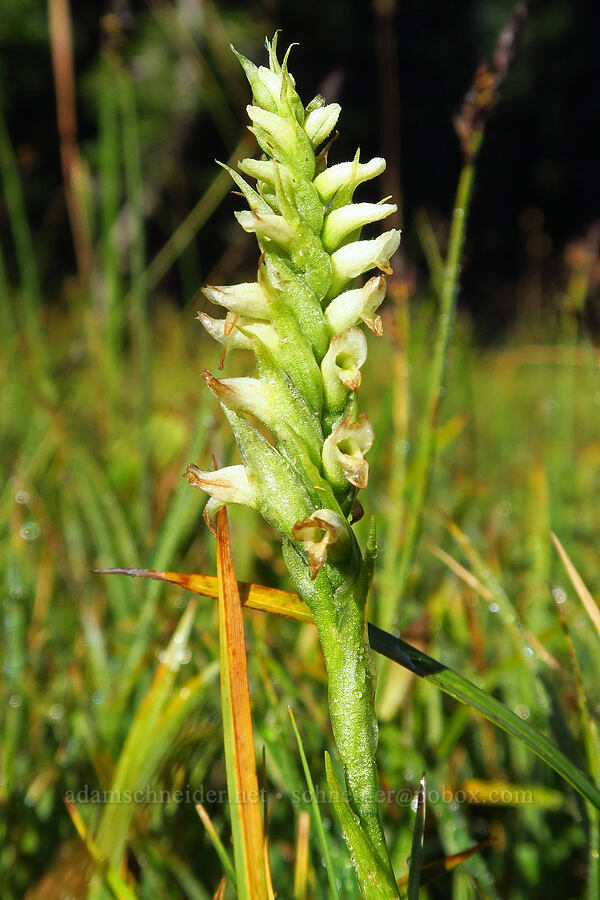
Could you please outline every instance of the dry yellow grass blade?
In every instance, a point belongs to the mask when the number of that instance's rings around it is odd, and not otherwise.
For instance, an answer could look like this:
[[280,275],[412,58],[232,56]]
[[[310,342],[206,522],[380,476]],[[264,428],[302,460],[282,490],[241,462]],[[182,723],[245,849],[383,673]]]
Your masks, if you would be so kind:
[[[274,613],[300,621],[312,622],[312,616],[307,606],[298,595],[273,588],[237,581],[237,588],[242,606],[261,611]],[[218,578],[207,575],[181,573],[132,568],[93,569],[95,574],[119,574],[166,582],[190,591],[196,594],[216,599],[219,595]]]
[[426,547],[435,555],[462,580],[473,590],[477,593],[484,599],[489,601],[493,599],[493,595],[474,575],[438,546],[428,541]]
[[213,896],[213,900],[224,900],[227,883],[226,879],[227,878],[223,877],[220,882],[214,895]]
[[65,800],[66,808],[78,834],[95,864],[98,872],[109,888],[116,900],[136,900],[137,896],[117,870],[109,865],[104,859],[94,841],[88,832],[82,817],[75,805]]
[[600,636],[600,610],[596,602],[584,583],[557,536],[552,532],[552,539],[575,590]]
[[294,883],[294,894],[295,900],[306,900],[308,880],[310,818],[308,811],[304,810],[300,812],[298,819],[298,828],[295,858]]
[[217,563],[222,712],[227,776],[238,899],[243,900],[265,900],[269,899],[264,851],[264,839],[254,746],[242,605],[232,558],[227,513],[223,508],[217,517]]

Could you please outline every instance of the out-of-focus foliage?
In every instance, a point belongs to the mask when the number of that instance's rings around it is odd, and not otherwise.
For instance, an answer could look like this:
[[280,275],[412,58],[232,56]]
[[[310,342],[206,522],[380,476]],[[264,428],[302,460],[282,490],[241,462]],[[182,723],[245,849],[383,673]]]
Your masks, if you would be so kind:
[[[230,844],[218,692],[216,611],[212,601],[199,601],[188,640],[167,648],[188,603],[188,595],[157,583],[92,576],[90,568],[121,565],[213,573],[214,543],[200,519],[202,498],[180,479],[187,463],[236,462],[227,429],[200,383],[199,372],[219,357],[194,320],[202,280],[224,283],[245,278],[254,259],[229,228],[234,207],[227,178],[213,182],[212,156],[229,157],[243,136],[238,111],[248,99],[228,54],[229,39],[252,54],[273,23],[237,7],[155,4],[122,21],[120,41],[110,47],[94,10],[75,15],[81,162],[75,183],[92,262],[87,279],[79,282],[62,188],[45,12],[3,2],[0,22],[9,48],[1,70],[8,129],[0,128],[2,203],[0,210],[0,550],[3,663],[0,891],[3,898],[85,897],[93,869],[63,801],[66,794],[107,859],[127,842],[126,865],[117,872],[140,897],[213,897],[222,867],[193,805],[201,800],[228,851]],[[594,596],[598,596],[597,551],[600,526],[600,378],[597,353],[585,325],[597,301],[597,239],[573,213],[569,243],[540,218],[541,186],[502,219],[482,202],[497,170],[513,90],[533,119],[546,104],[524,74],[532,59],[551,54],[581,28],[575,13],[555,4],[534,15],[515,80],[485,139],[465,271],[486,233],[488,285],[467,281],[472,299],[509,290],[518,315],[503,344],[479,347],[470,318],[461,314],[454,327],[437,440],[437,461],[415,565],[392,628],[503,700],[597,779],[589,754],[591,726],[600,709],[597,637],[551,543],[553,528]],[[383,667],[379,700],[382,788],[393,792],[383,811],[398,877],[406,874],[415,817],[409,804],[426,769],[428,790],[424,864],[492,836],[494,844],[427,888],[430,897],[585,897],[585,879],[598,870],[593,815],[565,784],[514,741],[399,668]],[[456,97],[423,53],[420,65],[433,69],[438,90],[402,120],[402,182],[407,184],[406,257],[384,317],[385,337],[373,341],[363,383],[376,434],[364,507],[377,515],[381,554],[370,618],[381,608],[386,553],[404,537],[390,530],[405,497],[420,428],[439,303],[422,262],[428,226],[411,214],[422,195],[437,214],[435,232],[443,250],[458,156],[449,124],[427,148],[426,169],[413,168],[415,117],[446,122],[469,82],[483,33],[491,40],[508,5],[491,2],[448,6],[442,27],[427,26],[432,60],[454,60],[460,75]],[[323,751],[329,744],[324,669],[312,627],[247,612],[248,653],[257,748],[266,747],[272,875],[280,897],[294,896],[294,861],[303,845],[295,824],[311,804],[286,706],[292,705],[315,785],[325,789]],[[352,95],[352,67],[376,65],[369,31],[356,28],[373,14],[335,3],[318,11],[332,18],[326,35],[314,27],[316,5],[269,11],[290,39],[300,38],[298,81],[309,92],[339,64],[349,76],[343,100],[358,122],[368,117],[376,152],[378,114]],[[240,510],[230,517],[237,575],[246,581],[288,587],[275,542],[253,513]],[[28,92],[6,63],[16,46],[32,46],[41,114],[18,120],[16,106]],[[341,897],[357,897],[354,876],[330,806],[319,805]],[[525,208],[520,266],[507,272],[494,262],[494,239]],[[306,896],[325,897],[328,883],[315,821],[310,824]],[[111,814],[92,794],[119,782],[141,799]],[[587,700],[587,720],[569,647],[555,604],[565,613]],[[184,24],[187,6],[204,14],[178,44],[166,20]],[[226,375],[248,374],[250,360],[226,359]],[[354,148],[351,124],[339,139],[345,159]],[[390,462],[404,454],[409,465],[401,480]],[[513,159],[498,184],[521,177]],[[570,157],[564,184],[578,184]],[[413,23],[425,14],[408,5]]]

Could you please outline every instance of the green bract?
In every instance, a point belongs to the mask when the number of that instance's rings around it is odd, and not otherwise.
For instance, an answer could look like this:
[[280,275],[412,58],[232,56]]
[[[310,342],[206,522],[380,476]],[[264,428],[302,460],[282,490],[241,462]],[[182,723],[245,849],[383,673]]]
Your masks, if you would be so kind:
[[[376,274],[357,286],[353,280],[373,269],[391,273],[389,261],[398,248],[401,234],[396,229],[362,240],[361,229],[396,211],[394,203],[353,202],[354,191],[361,183],[382,173],[386,163],[379,158],[361,164],[358,151],[353,161],[327,167],[327,148],[318,152],[335,127],[342,109],[318,97],[304,108],[287,67],[287,57],[279,64],[275,40],[267,45],[270,68],[258,67],[236,52],[252,88],[254,103],[247,109],[263,158],[241,160],[239,170],[257,182],[253,188],[238,172],[227,169],[250,207],[235,214],[241,227],[255,235],[261,252],[256,283],[205,287],[207,299],[229,310],[224,320],[200,314],[205,329],[227,349],[253,349],[259,377],[218,379],[206,371],[203,375],[231,423],[243,463],[211,473],[190,465],[187,474],[190,482],[210,494],[204,517],[213,529],[215,513],[225,504],[242,503],[256,508],[284,539],[284,557],[297,588],[310,607],[318,627],[328,672],[331,723],[345,774],[349,802],[389,884],[394,884],[378,812],[375,762],[377,728],[373,708],[373,683],[365,627],[365,603],[371,565],[364,562],[350,523],[361,515],[356,492],[367,485],[369,468],[365,456],[373,442],[373,429],[365,412],[358,414],[356,396],[368,350],[363,324],[380,336],[383,330],[377,311],[385,296],[385,277]],[[271,444],[252,422],[259,419],[272,435]],[[346,838],[354,854],[358,851],[346,828]]]

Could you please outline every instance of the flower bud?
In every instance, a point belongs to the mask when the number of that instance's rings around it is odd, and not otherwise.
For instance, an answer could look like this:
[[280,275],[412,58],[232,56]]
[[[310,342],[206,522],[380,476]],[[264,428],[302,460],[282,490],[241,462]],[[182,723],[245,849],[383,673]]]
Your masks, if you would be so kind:
[[292,535],[295,541],[302,543],[307,553],[311,577],[314,580],[322,566],[327,560],[329,547],[334,544],[343,545],[347,540],[347,526],[343,519],[336,513],[329,509],[321,509],[316,511],[310,516],[296,523],[292,530]]
[[399,247],[401,234],[399,230],[393,229],[374,239],[353,242],[337,250],[331,257],[333,276],[328,296],[333,298],[345,283],[351,279],[374,267],[378,268],[387,274],[392,274],[390,259]]
[[352,414],[347,414],[340,424],[324,443],[323,450],[323,464],[325,473],[329,481],[339,487],[344,487],[347,482],[359,489],[365,489],[368,483],[369,465],[363,456],[373,445],[374,435],[372,424],[365,413],[361,413],[357,421],[352,421]]
[[360,370],[367,357],[367,344],[365,336],[359,328],[353,327],[334,337],[321,365],[326,403],[331,410],[341,410],[345,403],[348,390],[356,391],[361,384],[361,374]]
[[238,161],[238,167],[246,174],[266,184],[274,190],[275,182],[275,170],[278,164],[272,160],[259,160],[249,158]]
[[202,288],[202,292],[211,303],[222,306],[239,315],[253,318],[266,320],[270,320],[268,299],[260,285],[255,282],[226,286],[212,286],[208,285]]
[[291,122],[276,114],[256,106],[247,106],[247,112],[254,125],[250,130],[256,137],[259,144],[265,153],[280,162],[292,164],[302,175],[310,179],[314,177],[315,163],[315,158],[309,138],[301,127],[294,120],[296,127]]
[[258,67],[250,60],[237,51],[231,43],[231,49],[239,61],[243,68],[251,87],[254,98],[258,104],[275,113],[278,108],[278,98],[275,98],[273,91],[274,84],[272,81],[266,82],[260,71],[263,67]]
[[334,128],[337,123],[341,110],[340,104],[333,103],[312,110],[308,115],[304,124],[304,129],[308,136],[313,147],[318,147],[327,138]]
[[323,245],[328,252],[334,251],[349,234],[365,225],[381,220],[397,210],[397,206],[393,204],[381,203],[377,204],[369,203],[356,203],[346,205],[332,211],[327,215],[321,235]]
[[271,325],[262,321],[255,321],[251,319],[239,318],[235,323],[234,327],[231,327],[231,320],[215,319],[204,313],[199,313],[197,317],[208,333],[216,340],[227,348],[255,350],[255,340],[257,340],[276,353],[279,343],[279,339],[276,329]]
[[328,204],[341,187],[349,187],[353,190],[365,181],[369,180],[383,173],[386,166],[385,159],[376,157],[367,162],[362,164],[357,161],[344,162],[327,168],[316,177],[313,182],[323,202]]
[[211,531],[216,535],[215,521],[218,512],[225,504],[236,503],[256,508],[256,491],[250,483],[246,469],[243,465],[235,465],[212,471],[204,471],[194,464],[189,464],[184,475],[190,484],[206,492],[210,498],[205,507],[204,518]]
[[331,301],[324,313],[331,333],[336,334],[356,324],[361,320],[378,336],[383,335],[383,329],[381,317],[375,313],[385,298],[386,282],[383,275],[371,277],[362,288],[346,291]]

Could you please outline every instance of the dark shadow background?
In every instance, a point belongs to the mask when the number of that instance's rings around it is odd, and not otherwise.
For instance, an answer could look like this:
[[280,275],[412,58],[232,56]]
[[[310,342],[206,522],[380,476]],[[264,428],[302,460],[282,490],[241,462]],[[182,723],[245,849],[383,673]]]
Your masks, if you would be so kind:
[[[220,2],[212,5],[227,36],[258,61],[262,57],[261,38],[276,27],[283,28],[281,43],[300,42],[293,52],[293,70],[305,103],[319,89],[343,103],[340,138],[330,157],[335,161],[350,157],[359,143],[365,157],[382,153],[382,129],[390,111],[382,108],[380,79],[397,93],[399,130],[395,140],[402,195],[405,252],[422,268],[422,258],[413,225],[415,211],[422,206],[442,224],[450,212],[461,158],[452,122],[479,62],[490,58],[498,32],[511,13],[512,3],[505,0],[410,0],[367,2],[288,3],[278,0],[248,3]],[[560,279],[563,251],[569,240],[582,237],[599,215],[597,172],[600,146],[600,67],[592,0],[532,2],[520,49],[488,129],[480,157],[466,253],[461,303],[472,314],[479,337],[495,341],[519,316],[519,284],[533,265],[549,285]],[[48,302],[54,301],[66,276],[74,272],[74,260],[61,184],[54,94],[45,5],[31,0],[0,0],[0,89],[9,130],[21,169]],[[126,38],[121,49],[125,62],[135,67],[136,55],[166,38],[160,30],[152,30],[153,12],[161,4],[120,2],[73,4],[80,144],[93,169],[98,112],[93,87],[102,41],[101,17],[112,11],[120,18]],[[149,219],[149,255],[154,255],[215,175],[212,160],[231,152],[216,129],[198,93],[174,151],[177,163],[157,187],[159,198]],[[233,204],[226,200],[204,229],[189,254],[186,278],[171,272],[162,287],[176,299],[188,300],[195,281],[204,278],[228,239]],[[160,103],[140,84],[140,114],[157,116],[154,141],[167,138],[160,125]],[[395,46],[395,58],[382,61],[382,41]],[[6,248],[6,215],[0,206],[0,235]],[[210,62],[210,53],[198,32],[194,37]],[[232,108],[241,116],[240,102],[232,100]],[[204,3],[196,4],[202,18]]]

